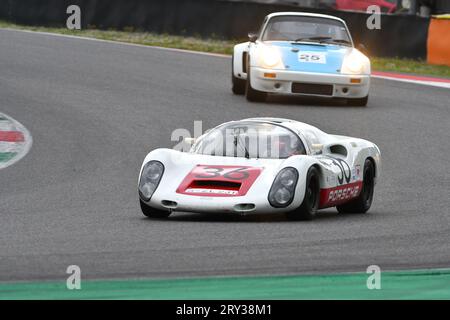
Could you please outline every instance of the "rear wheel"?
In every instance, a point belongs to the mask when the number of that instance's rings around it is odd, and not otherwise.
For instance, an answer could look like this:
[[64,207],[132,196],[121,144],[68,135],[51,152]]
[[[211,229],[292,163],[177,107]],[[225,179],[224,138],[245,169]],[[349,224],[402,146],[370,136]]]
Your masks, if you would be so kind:
[[249,101],[254,102],[263,102],[265,101],[267,97],[267,93],[253,89],[251,85],[251,79],[250,75],[251,69],[249,65],[247,73],[247,78],[245,90],[246,99]]
[[306,182],[305,196],[301,205],[297,210],[287,213],[287,217],[291,220],[312,220],[315,216],[319,206],[320,192],[319,172],[316,167],[311,167],[308,171]]
[[347,99],[347,105],[352,106],[366,106],[368,102],[368,96],[361,98],[357,98]]
[[165,211],[156,209],[151,207],[147,205],[141,200],[138,201],[140,201],[140,205],[142,212],[146,217],[159,219],[166,218],[172,213],[169,211]]
[[235,77],[234,72],[234,56],[233,54],[232,61],[232,73],[231,71],[232,78],[232,91],[234,94],[241,95],[245,94],[245,91],[246,81],[242,79]]
[[366,213],[370,208],[372,203],[374,191],[375,179],[375,168],[372,160],[366,159],[364,167],[363,180],[363,184],[361,192],[359,196],[354,200],[350,202],[336,207],[339,213]]

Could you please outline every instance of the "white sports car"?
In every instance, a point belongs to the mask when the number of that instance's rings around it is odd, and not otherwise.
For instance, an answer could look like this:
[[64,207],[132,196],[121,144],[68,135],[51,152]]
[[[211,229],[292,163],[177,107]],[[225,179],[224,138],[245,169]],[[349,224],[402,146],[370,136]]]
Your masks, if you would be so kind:
[[327,15],[292,12],[271,13],[266,17],[259,33],[249,33],[249,42],[239,44],[234,47],[232,62],[232,91],[236,94],[246,94],[248,101],[264,101],[268,93],[328,97],[332,98],[345,99],[349,105],[360,106],[365,106],[368,101],[371,69],[370,60],[360,50],[356,49],[346,24],[342,19]]
[[266,213],[286,213],[289,218],[295,220],[308,220],[314,217],[318,209],[337,206],[338,212],[363,213],[368,211],[372,202],[375,183],[380,174],[381,164],[380,151],[376,145],[368,141],[356,138],[328,134],[310,125],[288,119],[268,118],[251,118],[243,120],[228,122],[218,126],[198,138],[193,144],[189,152],[182,152],[169,149],[156,149],[146,156],[139,175],[138,188],[141,209],[145,216],[159,218],[168,217],[172,211],[205,212],[227,212],[231,214]]

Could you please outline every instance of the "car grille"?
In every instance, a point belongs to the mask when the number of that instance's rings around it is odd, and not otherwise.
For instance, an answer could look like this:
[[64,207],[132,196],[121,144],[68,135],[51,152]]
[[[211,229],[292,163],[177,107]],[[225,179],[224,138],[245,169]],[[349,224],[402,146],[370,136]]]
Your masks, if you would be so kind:
[[309,94],[320,95],[331,96],[333,93],[333,85],[318,84],[304,83],[293,83],[292,86],[292,93]]

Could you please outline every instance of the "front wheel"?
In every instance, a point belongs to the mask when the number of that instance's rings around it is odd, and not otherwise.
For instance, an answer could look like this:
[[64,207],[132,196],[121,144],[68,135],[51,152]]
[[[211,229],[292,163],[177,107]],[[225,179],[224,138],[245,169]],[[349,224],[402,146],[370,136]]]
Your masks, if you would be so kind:
[[140,205],[142,212],[146,217],[151,218],[161,219],[169,217],[171,213],[170,211],[165,211],[156,209],[151,207],[147,205],[141,200],[138,201],[140,201]]
[[234,72],[234,56],[233,54],[232,61],[231,75],[232,77],[232,92],[237,95],[241,95],[245,94],[246,80],[245,80],[235,77]]
[[250,67],[248,67],[247,76],[247,78],[245,90],[246,99],[249,101],[254,102],[263,102],[265,101],[267,97],[267,93],[253,89],[251,84]]
[[368,102],[368,96],[361,98],[352,98],[347,99],[347,105],[350,106],[366,106]]
[[246,81],[242,79],[235,77],[232,73],[232,92],[237,95],[241,95],[245,94]]
[[311,167],[308,171],[306,181],[305,196],[301,205],[297,210],[287,213],[288,219],[293,220],[312,220],[315,216],[319,206],[320,192],[319,172],[316,167]]
[[359,196],[354,200],[345,204],[336,207],[339,213],[366,213],[370,208],[372,203],[374,191],[375,179],[375,169],[374,165],[372,161],[367,158],[364,165],[363,180],[363,184],[361,192]]

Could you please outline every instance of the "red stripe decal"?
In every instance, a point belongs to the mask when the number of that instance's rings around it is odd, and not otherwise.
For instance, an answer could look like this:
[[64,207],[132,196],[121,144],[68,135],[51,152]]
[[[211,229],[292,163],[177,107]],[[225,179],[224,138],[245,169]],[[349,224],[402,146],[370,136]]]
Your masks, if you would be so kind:
[[16,131],[0,131],[0,141],[5,142],[23,142],[24,140],[24,136],[22,132]]
[[336,187],[324,189],[321,189],[320,194],[320,200],[319,207],[323,208],[335,206],[346,202],[357,197],[360,193],[362,188],[362,181],[358,181],[353,183],[343,185]]
[[224,197],[240,196],[245,195],[258,177],[263,169],[258,167],[240,166],[212,165],[197,165],[185,178],[175,192],[195,196]]

